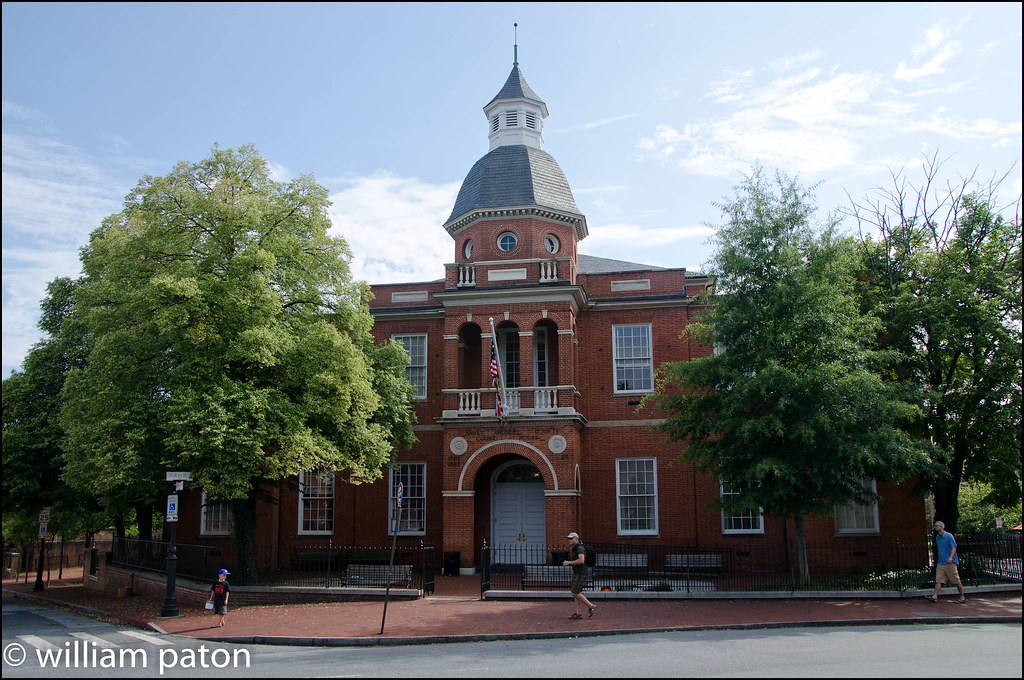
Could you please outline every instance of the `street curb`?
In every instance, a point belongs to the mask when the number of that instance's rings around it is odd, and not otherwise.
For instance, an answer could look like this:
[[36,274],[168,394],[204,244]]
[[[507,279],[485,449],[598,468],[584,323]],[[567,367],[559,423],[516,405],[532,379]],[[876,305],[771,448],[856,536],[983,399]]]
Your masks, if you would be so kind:
[[939,624],[1022,623],[1022,617],[999,616],[995,617],[946,617],[939,619],[917,619],[903,618],[856,620],[838,620],[685,626],[633,629],[614,629],[590,631],[556,631],[546,632],[390,637],[352,637],[348,638],[330,637],[243,636],[223,636],[196,638],[214,642],[241,644],[284,646],[336,647],[420,645],[474,642],[556,639],[659,633],[800,628],[825,628],[897,625],[935,625]]

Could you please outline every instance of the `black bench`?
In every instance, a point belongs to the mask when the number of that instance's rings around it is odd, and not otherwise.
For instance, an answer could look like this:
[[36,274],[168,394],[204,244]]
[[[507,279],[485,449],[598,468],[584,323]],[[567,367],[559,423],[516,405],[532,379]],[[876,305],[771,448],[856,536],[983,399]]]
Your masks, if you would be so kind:
[[[409,565],[395,565],[391,568],[386,564],[350,564],[346,567],[344,581],[346,586],[355,586],[385,588],[389,586],[411,587],[413,566]],[[390,570],[390,582],[388,577]]]
[[523,565],[522,587],[525,591],[528,587],[545,586],[568,588],[571,583],[572,569],[569,567],[545,565]]
[[721,571],[724,567],[724,559],[722,553],[697,553],[693,554],[665,554],[665,569],[670,570],[693,571]]

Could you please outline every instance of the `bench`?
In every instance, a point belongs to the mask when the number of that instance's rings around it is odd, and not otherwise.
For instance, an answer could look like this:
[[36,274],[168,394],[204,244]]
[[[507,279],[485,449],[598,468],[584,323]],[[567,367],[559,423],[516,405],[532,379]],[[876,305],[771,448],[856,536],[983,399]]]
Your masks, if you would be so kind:
[[600,569],[647,569],[648,565],[648,557],[646,553],[600,553],[595,556],[595,568]]
[[720,553],[700,553],[696,554],[666,554],[664,563],[666,570],[722,570],[724,565],[723,555]]
[[322,550],[297,550],[292,553],[290,560],[291,568],[297,570],[303,570],[326,569],[329,561],[332,566],[338,564],[340,560],[340,551],[334,550]]
[[562,566],[538,565],[523,565],[522,586],[524,590],[531,586],[539,586],[543,585],[556,586],[568,588],[571,582],[571,576],[572,572],[571,568]]
[[[344,581],[346,586],[356,586],[385,588],[389,586],[411,587],[413,566],[409,565],[395,565],[391,567],[385,564],[350,564],[346,567]],[[390,584],[388,580],[389,568],[391,573]]]

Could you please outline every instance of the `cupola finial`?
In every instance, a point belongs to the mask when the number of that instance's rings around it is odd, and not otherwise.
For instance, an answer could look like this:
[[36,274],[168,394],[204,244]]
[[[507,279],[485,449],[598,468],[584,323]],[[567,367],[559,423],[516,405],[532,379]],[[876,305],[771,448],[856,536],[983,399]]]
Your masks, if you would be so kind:
[[514,24],[514,66],[518,66],[517,45],[517,27],[518,25],[516,21]]

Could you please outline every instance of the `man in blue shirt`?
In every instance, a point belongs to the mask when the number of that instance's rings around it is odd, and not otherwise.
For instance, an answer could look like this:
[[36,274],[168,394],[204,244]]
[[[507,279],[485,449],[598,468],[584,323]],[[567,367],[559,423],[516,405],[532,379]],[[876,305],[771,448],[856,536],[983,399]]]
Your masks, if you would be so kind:
[[936,521],[934,525],[936,533],[937,561],[936,569],[935,588],[934,594],[927,598],[934,602],[938,602],[938,596],[942,585],[948,581],[957,587],[959,594],[958,603],[965,603],[963,586],[959,577],[957,567],[959,560],[957,553],[957,545],[953,535],[945,531],[945,524],[941,521]]

